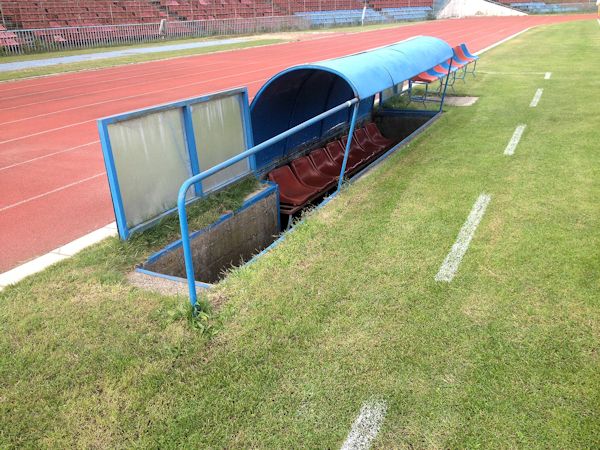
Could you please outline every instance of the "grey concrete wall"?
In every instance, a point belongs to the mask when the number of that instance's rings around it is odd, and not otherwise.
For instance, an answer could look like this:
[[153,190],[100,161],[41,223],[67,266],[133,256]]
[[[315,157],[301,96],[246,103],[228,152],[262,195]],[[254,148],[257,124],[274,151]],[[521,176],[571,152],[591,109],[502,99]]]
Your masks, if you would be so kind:
[[[278,216],[276,190],[268,196],[249,206],[242,209],[229,218],[194,237],[191,243],[195,272],[195,280],[212,284],[220,279],[224,271],[248,261],[251,257],[271,244],[279,233],[278,224]],[[153,263],[144,265],[143,268],[156,272],[186,278],[182,247],[165,254],[165,255]]]

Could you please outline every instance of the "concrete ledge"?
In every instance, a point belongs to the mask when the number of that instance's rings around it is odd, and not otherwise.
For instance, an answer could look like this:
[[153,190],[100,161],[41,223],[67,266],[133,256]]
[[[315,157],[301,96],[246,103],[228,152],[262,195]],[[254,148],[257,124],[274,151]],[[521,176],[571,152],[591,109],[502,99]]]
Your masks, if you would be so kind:
[[103,240],[108,237],[118,235],[115,222],[107,225],[50,252],[1,274],[0,275],[0,291],[10,285],[18,282],[29,276],[42,271],[48,267],[56,263],[72,256],[86,248]]

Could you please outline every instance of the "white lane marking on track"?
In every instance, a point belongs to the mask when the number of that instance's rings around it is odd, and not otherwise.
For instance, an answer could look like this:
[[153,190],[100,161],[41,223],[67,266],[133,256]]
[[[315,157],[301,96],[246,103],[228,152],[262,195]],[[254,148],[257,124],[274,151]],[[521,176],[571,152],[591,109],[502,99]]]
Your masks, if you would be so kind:
[[526,128],[526,124],[522,124],[517,126],[507,146],[504,151],[504,155],[508,155],[510,156],[514,154],[515,150],[518,145],[523,133]]
[[43,159],[53,156],[82,148],[88,146],[99,143],[101,141],[97,140],[88,143],[79,145],[47,154],[27,160],[9,165],[8,166],[0,167],[0,172],[6,170],[26,164],[34,162]]
[[0,212],[13,208],[18,206],[52,194],[68,188],[91,180],[99,177],[105,175],[105,171],[100,173],[60,187],[26,199],[1,208],[0,207]]
[[364,404],[361,408],[359,415],[355,420],[347,437],[340,450],[365,450],[369,449],[373,441],[377,435],[384,419],[387,408],[386,402],[381,401],[372,401]]
[[[0,141],[0,144],[4,144],[28,138],[37,136],[72,127],[89,123],[96,122],[96,119],[93,119],[69,124],[63,126],[41,131],[27,135],[21,136],[3,141]],[[100,103],[107,103],[120,100],[144,96],[149,94],[147,93],[143,94],[127,97],[122,97],[119,99],[115,99],[105,102]],[[246,87],[262,82],[266,81],[267,78],[246,82]],[[176,89],[174,88],[169,88],[160,91],[156,91],[156,93]],[[179,86],[177,87],[189,87],[189,85]],[[191,83],[190,85],[196,84],[200,83]],[[86,105],[89,106],[94,106],[92,105]]]
[[457,238],[450,251],[443,262],[438,272],[435,277],[435,281],[451,282],[457,272],[462,259],[464,256],[491,199],[491,196],[487,194],[481,194],[476,201],[467,219],[460,230]]
[[544,76],[544,79],[547,80],[551,78],[552,74],[552,72],[546,72]]
[[538,104],[542,96],[543,92],[543,88],[538,88],[535,93],[533,98],[529,106],[532,107],[536,107]]

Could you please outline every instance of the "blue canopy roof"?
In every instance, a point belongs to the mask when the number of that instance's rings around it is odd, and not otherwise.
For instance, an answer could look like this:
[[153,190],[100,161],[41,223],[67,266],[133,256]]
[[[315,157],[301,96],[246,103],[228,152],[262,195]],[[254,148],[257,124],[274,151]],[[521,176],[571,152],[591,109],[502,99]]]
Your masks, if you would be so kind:
[[[329,109],[355,97],[361,100],[361,112],[366,113],[370,112],[374,95],[413,77],[453,57],[453,50],[447,43],[434,37],[421,36],[387,46],[339,58],[289,68],[272,77],[259,91],[252,102],[251,108],[254,142],[258,144]],[[350,111],[342,111],[257,154],[257,169],[265,168],[272,160],[284,157],[287,151],[306,141],[323,136],[331,127],[348,120]]]

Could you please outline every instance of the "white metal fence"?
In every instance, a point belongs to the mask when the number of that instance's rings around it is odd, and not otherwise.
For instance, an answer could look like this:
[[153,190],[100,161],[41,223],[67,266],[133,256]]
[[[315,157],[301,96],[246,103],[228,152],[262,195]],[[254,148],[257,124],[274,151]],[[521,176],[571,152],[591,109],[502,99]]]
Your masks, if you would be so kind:
[[141,24],[85,26],[37,29],[0,31],[0,55],[16,55],[20,54],[83,48],[101,47],[179,39],[186,38],[274,32],[300,30],[305,30],[311,27],[310,21],[297,16],[273,16],[270,17],[217,19],[180,22],[168,22]]

